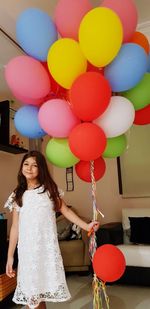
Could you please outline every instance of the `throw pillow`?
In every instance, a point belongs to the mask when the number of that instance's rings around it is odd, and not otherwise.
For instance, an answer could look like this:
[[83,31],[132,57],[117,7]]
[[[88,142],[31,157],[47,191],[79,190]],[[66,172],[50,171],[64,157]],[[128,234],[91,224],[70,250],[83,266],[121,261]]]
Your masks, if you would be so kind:
[[131,228],[131,232],[130,241],[137,244],[150,244],[150,217],[129,217]]
[[81,235],[81,229],[78,225],[74,224],[73,223],[71,230],[70,237],[69,238],[70,240],[81,239],[82,238]]
[[131,228],[123,230],[123,243],[125,244],[129,244],[127,245],[131,244],[130,238],[131,236]]
[[57,230],[58,240],[65,240],[69,238],[71,232],[72,224],[71,222],[66,219],[63,215],[60,215],[57,220],[56,223],[57,221]]

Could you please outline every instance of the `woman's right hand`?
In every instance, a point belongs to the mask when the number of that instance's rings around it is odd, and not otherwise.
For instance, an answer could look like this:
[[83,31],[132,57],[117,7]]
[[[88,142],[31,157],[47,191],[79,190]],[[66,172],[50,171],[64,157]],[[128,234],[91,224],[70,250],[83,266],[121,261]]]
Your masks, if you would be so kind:
[[13,258],[9,257],[7,260],[6,268],[6,272],[7,276],[11,278],[15,277],[15,271],[13,270],[13,266],[14,258],[12,257]]

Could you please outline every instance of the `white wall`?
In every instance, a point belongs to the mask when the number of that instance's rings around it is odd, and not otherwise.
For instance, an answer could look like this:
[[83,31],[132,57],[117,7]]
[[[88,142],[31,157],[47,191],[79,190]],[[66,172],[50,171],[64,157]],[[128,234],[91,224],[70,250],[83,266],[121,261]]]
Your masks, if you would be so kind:
[[21,161],[23,155],[17,154],[12,154],[5,152],[1,152],[0,150],[0,212],[6,212],[6,214],[5,216],[8,220],[8,231],[11,221],[11,216],[8,210],[4,210],[3,206],[9,195],[14,189],[15,188],[17,183],[16,181],[18,169],[20,165],[20,161]]
[[[123,199],[121,195],[119,195],[118,179],[117,170],[117,166],[116,159],[107,159],[106,162],[107,167],[106,172],[103,178],[97,182],[96,188],[97,200],[97,205],[104,215],[104,219],[99,217],[101,223],[110,222],[121,221],[121,211],[123,207],[150,207],[150,198],[133,198]],[[64,198],[67,203],[73,205],[81,215],[92,219],[92,206],[91,189],[91,185],[79,179],[74,172],[74,178],[75,190],[72,192],[65,192]],[[53,175],[56,182],[58,183],[59,187],[65,190],[66,189],[65,176],[65,169],[61,169],[53,166]]]
[[[123,199],[119,194],[118,184],[117,169],[116,159],[107,159],[106,162],[107,166],[105,175],[102,179],[98,181],[96,186],[97,188],[97,204],[99,208],[105,216],[103,220],[100,216],[99,218],[101,223],[115,221],[121,221],[121,211],[123,207],[150,207],[150,198],[133,198]],[[49,165],[52,174],[59,187],[65,191],[64,201],[65,200],[67,204],[72,205],[76,208],[79,214],[87,218],[92,219],[92,206],[91,189],[91,185],[79,179],[74,172],[74,178],[75,190],[72,192],[66,192],[66,176],[65,174],[66,170]],[[19,155],[9,154],[4,152],[0,152],[0,212],[2,212],[4,203],[9,195],[16,185],[16,178],[21,159],[23,155]],[[8,219],[8,231],[9,229],[11,220],[11,216],[7,210],[6,216]]]

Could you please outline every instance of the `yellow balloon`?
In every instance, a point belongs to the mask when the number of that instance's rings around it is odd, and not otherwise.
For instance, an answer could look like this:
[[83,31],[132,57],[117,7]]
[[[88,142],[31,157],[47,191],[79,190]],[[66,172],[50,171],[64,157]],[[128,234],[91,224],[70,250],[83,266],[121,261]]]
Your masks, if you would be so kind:
[[58,84],[67,89],[70,89],[72,84],[77,77],[81,74],[85,72],[86,72],[87,66],[87,61],[79,45],[79,43],[72,39],[67,38],[63,38],[56,41],[55,42],[50,48],[48,54],[47,61],[49,70],[54,79],[56,80]]
[[103,67],[109,64],[116,56],[121,46],[123,37],[123,30],[121,22],[119,16],[115,12],[108,8],[102,7],[97,8],[93,9],[86,14],[82,20],[80,25],[79,32],[79,42],[82,50],[86,58],[95,66],[99,67]]

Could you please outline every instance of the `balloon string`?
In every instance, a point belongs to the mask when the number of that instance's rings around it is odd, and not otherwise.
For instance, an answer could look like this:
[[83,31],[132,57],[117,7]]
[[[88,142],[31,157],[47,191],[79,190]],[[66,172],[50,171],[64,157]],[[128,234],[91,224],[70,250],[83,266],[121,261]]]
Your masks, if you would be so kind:
[[[92,193],[92,198],[93,212],[93,216],[92,220],[95,221],[97,220],[98,214],[96,204],[96,184],[94,174],[94,161],[91,161],[90,164],[91,179]],[[89,248],[89,252],[91,260],[92,260],[95,252],[97,248],[96,237],[96,235],[94,230],[93,228],[90,232]]]
[[98,213],[104,218],[104,214],[98,209],[96,201],[96,183],[94,175],[94,161],[90,161],[90,166],[91,178],[92,194],[93,210],[93,218],[94,222],[96,219],[97,221]]
[[[109,299],[106,292],[106,288],[105,283],[104,283],[98,279],[95,273],[94,272],[93,282],[92,287],[93,285],[93,309],[103,309],[103,298],[108,309],[109,309]],[[96,201],[96,183],[94,175],[94,161],[91,161],[90,164],[91,180],[92,194],[93,214],[93,221],[96,221],[98,216],[98,213],[100,213],[103,218],[104,216],[101,211],[97,208]],[[89,234],[90,238],[89,243],[89,254],[92,262],[92,260],[97,248],[96,235],[94,229],[91,230]]]
[[96,274],[94,274],[93,283],[93,289],[94,293],[93,298],[93,308],[96,309],[101,309],[105,308],[103,306],[103,299],[104,299],[106,306],[107,309],[111,308],[109,306],[109,299],[106,292],[106,287],[105,283],[97,279]]
[[126,152],[128,152],[130,143],[131,135],[131,129],[130,129],[126,132],[126,136],[127,140]]

